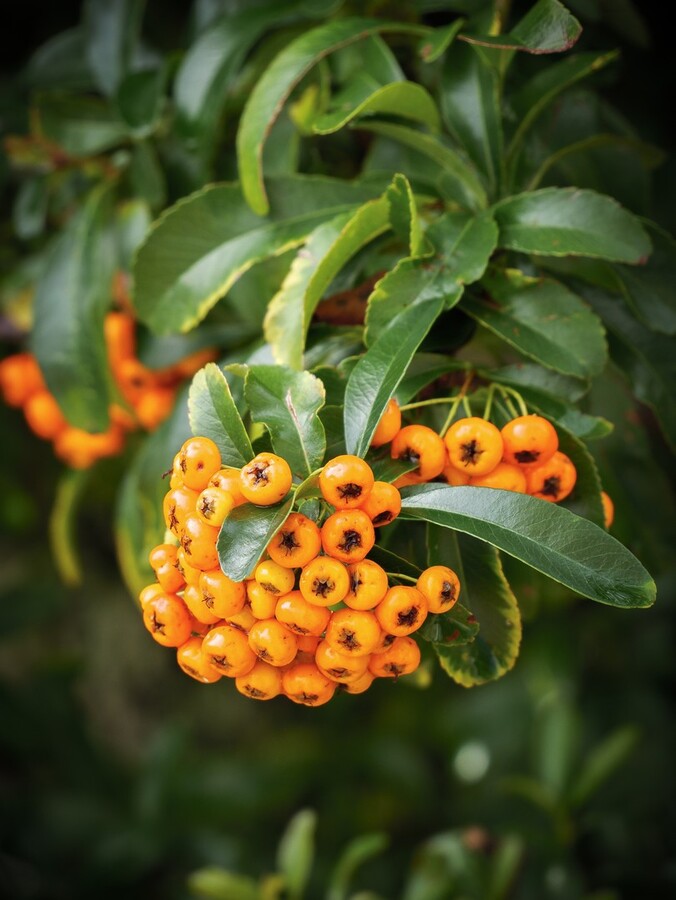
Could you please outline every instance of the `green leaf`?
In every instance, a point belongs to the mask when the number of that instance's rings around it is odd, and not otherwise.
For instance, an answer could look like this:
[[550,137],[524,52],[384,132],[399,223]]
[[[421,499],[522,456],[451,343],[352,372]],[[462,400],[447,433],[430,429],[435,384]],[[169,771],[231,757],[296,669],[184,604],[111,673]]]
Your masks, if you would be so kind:
[[141,140],[136,142],[131,153],[131,157],[127,174],[133,196],[144,199],[155,213],[166,204],[167,187],[164,173],[153,145],[149,140]]
[[90,470],[67,470],[58,481],[54,503],[49,517],[49,536],[51,553],[60,577],[64,584],[70,587],[79,586],[82,581],[82,570],[76,535],[76,518],[80,501],[89,482]]
[[409,256],[414,257],[424,255],[431,255],[431,250],[426,252],[425,241],[414,195],[409,182],[405,175],[396,173],[390,186],[387,190],[386,196],[389,207],[389,220],[392,227],[397,236],[406,241],[409,247]]
[[45,267],[38,281],[34,302],[34,323],[32,335],[32,348],[38,360],[47,384],[70,423],[88,431],[103,431],[107,427],[109,390],[107,356],[103,332],[103,321],[110,302],[110,286],[114,265],[113,250],[109,234],[106,229],[109,213],[109,189],[105,186],[94,191],[77,214],[71,219],[54,244]]
[[264,219],[252,213],[245,204],[238,186],[229,184],[209,186],[181,201],[161,216],[138,253],[135,268],[135,304],[140,318],[159,334],[190,330],[230,288],[239,277],[258,261],[281,254],[300,244],[318,224],[370,199],[379,192],[375,187],[355,185],[336,179],[307,176],[289,176],[275,179],[269,184],[272,203],[272,217]]
[[514,196],[497,203],[493,212],[500,228],[500,246],[521,252],[557,256],[576,255],[586,257],[598,257],[614,261],[636,264],[643,262],[651,252],[650,239],[638,219],[610,198],[592,191],[573,188],[547,188]]
[[51,89],[86,91],[93,89],[92,73],[86,59],[86,41],[83,27],[75,27],[61,32],[50,38],[35,50],[28,63],[24,75],[27,86],[35,90]]
[[443,117],[449,131],[484,177],[492,194],[497,190],[501,180],[500,171],[503,144],[498,76],[494,69],[486,64],[472,48],[455,43],[447,55],[442,69],[440,102]]
[[86,0],[84,11],[84,18],[87,40],[87,58],[99,88],[106,95],[113,95],[127,72],[139,35],[144,5],[143,0],[118,0],[114,3],[104,0]]
[[162,67],[152,69],[146,69],[128,74],[120,85],[117,95],[117,107],[122,118],[136,137],[146,137],[154,130],[158,123],[162,109],[166,79],[166,70]]
[[420,33],[423,29],[419,26],[373,19],[346,18],[323,24],[301,35],[285,47],[267,68],[249,96],[243,112],[237,136],[237,149],[239,172],[245,198],[253,210],[262,215],[268,214],[269,204],[263,180],[262,163],[263,147],[272,126],[293,89],[311,68],[332,52],[362,38],[384,31]]
[[321,225],[313,231],[304,247],[297,255],[280,289],[270,302],[264,323],[265,335],[277,362],[298,369],[303,368],[303,355],[307,333],[313,313],[325,292],[342,267],[361,248],[387,229],[389,222],[389,206],[385,196],[365,204],[352,214],[345,213]]
[[397,116],[423,124],[436,131],[440,125],[440,117],[435,101],[423,86],[410,81],[402,81],[380,86],[372,82],[365,84],[365,77],[357,75],[345,88],[333,97],[330,109],[316,117],[312,124],[313,132],[324,135],[336,132],[355,119],[365,116],[381,114]]
[[35,107],[37,133],[58,145],[70,156],[77,158],[90,156],[112,148],[129,138],[129,128],[108,103],[94,97],[76,96],[43,93],[37,97]]
[[600,373],[606,364],[607,352],[603,327],[599,319],[580,298],[559,282],[549,279],[529,279],[520,284],[504,276],[496,275],[485,282],[491,297],[483,298],[465,296],[461,308],[480,323],[522,353],[543,365],[565,374],[581,378],[587,378]]
[[674,295],[674,286],[676,282],[676,243],[671,236],[652,223],[646,221],[645,225],[650,234],[653,245],[653,252],[646,264],[640,267],[615,266],[614,270],[625,287],[630,302],[642,320],[650,329],[670,335],[676,334],[676,299]]
[[423,39],[419,47],[419,56],[425,62],[430,63],[435,61],[441,57],[451,45],[465,24],[465,19],[459,19],[446,26],[435,29],[431,34]]
[[574,490],[571,496],[564,501],[566,507],[579,516],[583,516],[599,526],[604,528],[604,513],[601,498],[602,486],[596,463],[584,444],[578,437],[565,429],[562,424],[558,423],[559,449],[569,457],[574,464],[577,474],[577,478]]
[[297,372],[281,366],[253,365],[248,370],[245,383],[245,395],[253,421],[263,423],[269,432],[274,450],[288,462],[293,473],[304,479],[322,464],[326,446],[325,431],[317,414],[325,402],[325,391],[322,382],[308,372]]
[[392,305],[392,318],[388,325],[382,328],[364,356],[356,364],[348,380],[345,396],[344,426],[348,453],[363,457],[368,450],[372,436],[387,405],[417,349],[443,308],[447,298],[441,283],[440,270],[406,258],[380,281],[372,297],[372,301]]
[[[443,670],[462,686],[469,687],[499,678],[512,668],[518,656],[521,637],[521,619],[517,602],[505,578],[499,555],[493,547],[462,534],[458,534],[441,528],[428,526],[428,565],[449,565],[460,578],[463,608],[467,608],[475,622],[465,615],[449,635],[454,640],[435,643],[434,648]],[[461,633],[456,639],[454,633],[456,629]],[[474,628],[478,622],[478,635]]]
[[508,34],[493,36],[483,35],[478,37],[462,34],[458,39],[482,46],[501,49],[522,51],[534,54],[545,54],[563,52],[571,48],[577,41],[582,31],[582,27],[578,20],[573,16],[559,0],[539,0]]
[[590,751],[584,759],[573,783],[570,790],[570,803],[573,808],[578,808],[586,803],[594,794],[605,780],[618,768],[623,764],[633,751],[638,741],[639,735],[635,726],[625,726],[615,731]]
[[125,201],[117,206],[114,219],[115,231],[118,254],[118,266],[127,271],[131,269],[132,261],[134,255],[148,232],[152,219],[150,210],[146,201],[142,199],[131,199]]
[[12,213],[12,223],[17,237],[22,240],[30,240],[41,235],[45,227],[47,215],[49,196],[49,187],[47,179],[44,175],[36,175],[23,181],[20,185],[16,195]]
[[310,810],[301,810],[290,821],[280,841],[277,852],[277,865],[285,880],[285,885],[289,900],[301,900],[308,882],[314,857],[314,838],[316,827],[316,814]]
[[205,436],[211,438],[219,448],[223,465],[241,468],[255,456],[249,438],[231,394],[227,380],[217,365],[210,362],[194,376],[190,389],[188,405],[191,428],[195,436]]
[[673,341],[666,336],[649,330],[632,316],[621,298],[590,287],[579,286],[580,293],[601,317],[609,332],[609,344],[611,357],[619,369],[629,380],[638,399],[652,408],[662,429],[665,438],[672,448],[676,450],[676,404],[673,387],[676,382],[676,358],[673,348]]
[[326,900],[348,900],[352,880],[356,872],[366,861],[384,851],[390,842],[387,835],[383,833],[370,833],[353,838],[343,850],[329,878]]
[[498,241],[498,228],[490,212],[485,212],[475,216],[448,212],[428,229],[427,236],[434,245],[448,279],[454,281],[458,287],[478,281],[483,275]]
[[483,185],[473,168],[453,149],[445,144],[440,137],[432,135],[404,126],[392,123],[366,120],[358,122],[354,127],[386,136],[411,148],[427,157],[441,168],[444,175],[444,193],[466,208],[473,209],[481,209],[487,205],[487,198]]
[[219,533],[217,545],[221,569],[230,578],[235,581],[243,581],[249,577],[267,549],[268,545],[276,533],[286,520],[292,509],[294,498],[292,494],[282,503],[274,506],[258,507],[250,503],[234,508],[224,521]]
[[439,655],[443,657],[447,649],[452,646],[454,648],[474,641],[479,632],[480,627],[475,615],[461,603],[455,603],[451,610],[442,614],[429,615],[418,632],[421,638],[432,643],[436,651],[439,644]]
[[136,597],[144,586],[154,581],[154,574],[148,562],[148,555],[151,549],[163,541],[166,528],[163,517],[162,505],[163,497],[169,489],[168,479],[163,477],[171,465],[173,457],[191,434],[188,418],[185,392],[178,397],[174,410],[169,418],[145,440],[131,463],[126,469],[118,495],[115,516],[115,536],[119,566],[130,592]]
[[625,608],[650,606],[655,600],[655,585],[647,571],[629,551],[601,528],[557,505],[529,496],[487,488],[441,486],[432,484],[403,489],[401,514],[405,518],[420,519],[464,532],[489,543],[582,595],[602,603]]
[[391,458],[388,447],[388,452],[379,456],[369,457],[367,461],[371,467],[376,480],[389,483],[396,481],[399,477],[412,471],[416,468],[415,464],[405,461]]
[[430,353],[419,352],[415,354],[402,380],[396,389],[395,396],[400,406],[410,402],[421,390],[437,379],[453,371],[466,369],[466,364],[453,357]]
[[262,900],[258,884],[251,878],[231,872],[215,866],[209,866],[194,871],[188,877],[188,889],[193,896],[210,900]]

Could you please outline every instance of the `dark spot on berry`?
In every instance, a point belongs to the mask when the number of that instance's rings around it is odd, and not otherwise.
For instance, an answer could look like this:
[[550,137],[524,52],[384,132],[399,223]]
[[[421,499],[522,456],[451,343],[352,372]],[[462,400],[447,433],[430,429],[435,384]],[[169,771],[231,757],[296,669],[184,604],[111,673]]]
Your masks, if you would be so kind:
[[391,661],[384,666],[384,670],[397,679],[404,671],[404,666]]
[[327,670],[328,674],[335,678],[342,678],[348,676],[350,673],[348,669],[344,667],[335,667]]
[[276,586],[271,583],[260,583],[262,588],[267,592],[276,595],[280,593],[280,590]]
[[346,553],[350,553],[354,550],[360,548],[362,545],[362,537],[360,532],[351,529],[343,532],[342,542],[338,544],[338,548]]
[[312,593],[317,596],[325,598],[335,590],[335,582],[330,579],[321,579],[317,578],[313,581],[312,588]]
[[546,478],[545,479],[540,493],[546,496],[557,498],[561,489],[560,480],[559,476],[554,475]]
[[250,466],[245,470],[246,474],[253,483],[254,487],[262,482],[267,483],[269,479],[267,475],[268,463],[257,463]]
[[400,626],[410,627],[416,623],[419,617],[420,609],[416,606],[411,606],[408,610],[400,611],[397,615],[397,624]]
[[532,463],[538,460],[540,455],[540,451],[532,450],[522,450],[514,453],[514,457],[519,463],[524,464]]
[[350,500],[359,498],[362,493],[362,486],[353,482],[349,482],[343,485],[339,485],[337,489],[341,499],[346,500],[346,499]]
[[203,469],[204,468],[204,464],[202,461],[198,461],[196,464],[196,468],[198,471]]
[[415,466],[419,468],[420,458],[420,454],[411,447],[407,447],[399,454],[399,460],[414,464]]
[[356,595],[358,593],[359,589],[363,583],[360,579],[358,574],[355,570],[351,577],[351,588],[352,592]]
[[286,554],[289,555],[301,546],[296,539],[295,531],[282,531],[280,535],[280,547],[285,550]]
[[215,512],[215,500],[204,497],[200,506],[200,510],[203,516],[207,518],[211,518]]
[[287,627],[297,634],[303,635],[307,635],[309,632],[309,630],[298,625],[294,623],[285,623]]
[[443,605],[449,603],[455,599],[455,585],[447,581],[444,581],[440,592],[440,596]]
[[200,674],[196,669],[191,666],[187,664],[183,663],[182,668],[186,673],[196,678],[202,679],[201,678]]
[[296,695],[298,700],[304,703],[315,703],[319,698],[318,694],[308,693],[303,691]]
[[349,651],[353,651],[359,649],[361,645],[356,636],[355,632],[342,627],[338,643],[345,647]]
[[385,510],[377,515],[372,521],[375,527],[376,526],[387,523],[391,521],[393,517],[391,511]]
[[382,645],[385,650],[390,647],[394,643],[395,639],[395,635],[387,635],[383,638]]
[[263,699],[267,697],[267,693],[253,686],[249,685],[245,685],[244,690],[248,696],[254,699]]
[[211,655],[211,663],[218,668],[225,669],[230,669],[231,665],[225,656],[215,656]]
[[153,612],[151,616],[151,621],[153,633],[160,633],[165,636],[165,631],[166,623],[159,621],[155,612]]
[[214,605],[215,597],[208,592],[203,590],[202,593],[202,598],[203,602],[207,608],[212,609]]
[[192,555],[191,552],[190,547],[193,539],[188,535],[184,534],[181,541],[181,546],[183,547],[184,551],[187,555]]
[[183,454],[180,458],[179,462],[179,466],[183,474],[185,474],[187,470],[187,463],[186,459],[184,455]]
[[461,444],[461,461],[466,465],[475,465],[484,451],[481,449],[478,440],[473,439],[465,443]]
[[266,648],[255,648],[255,651],[260,658],[268,663],[272,660],[272,656]]
[[169,529],[173,532],[177,527],[179,523],[178,519],[176,515],[176,503],[169,509],[168,521]]

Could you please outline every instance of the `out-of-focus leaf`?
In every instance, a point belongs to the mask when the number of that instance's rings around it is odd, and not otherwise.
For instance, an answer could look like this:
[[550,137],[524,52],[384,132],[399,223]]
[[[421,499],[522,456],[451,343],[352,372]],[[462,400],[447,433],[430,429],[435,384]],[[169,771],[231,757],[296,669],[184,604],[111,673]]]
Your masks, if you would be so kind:
[[419,48],[419,55],[424,62],[430,63],[435,61],[441,57],[451,45],[465,24],[465,20],[460,18],[449,25],[435,29],[432,33],[421,41]]
[[22,240],[30,240],[39,236],[43,233],[46,222],[49,194],[49,186],[46,178],[41,175],[36,175],[22,182],[17,192],[14,204],[12,218],[15,234]]
[[250,461],[254,455],[249,438],[231,394],[228,383],[219,367],[213,363],[209,363],[194,376],[190,389],[188,405],[189,409],[190,424],[194,435],[210,437],[219,448],[223,465],[240,468]]
[[277,865],[285,880],[285,885],[289,900],[301,900],[307,886],[314,857],[314,838],[316,826],[316,814],[310,810],[301,810],[290,821],[280,841],[277,853]]
[[75,157],[87,157],[115,147],[126,140],[129,135],[129,128],[108,103],[94,97],[44,93],[37,97],[35,107],[38,134],[57,144],[69,155]]
[[134,196],[143,197],[155,212],[159,211],[166,203],[167,188],[164,174],[153,145],[150,141],[141,140],[136,142],[131,153],[128,176]]
[[260,900],[261,895],[258,884],[252,879],[245,876],[230,872],[218,867],[212,866],[200,869],[190,874],[188,881],[188,888],[192,896],[209,900]]
[[571,48],[579,38],[582,28],[579,22],[559,0],[539,0],[509,33],[495,36],[482,35],[476,36],[461,34],[458,39],[482,46],[521,51],[536,54],[543,54],[563,52]]
[[504,551],[580,594],[602,603],[626,608],[651,606],[655,598],[655,585],[648,572],[630,552],[601,528],[559,506],[530,496],[488,488],[452,487],[430,484],[402,489],[402,518],[420,519],[467,533]]
[[166,80],[166,73],[163,67],[133,72],[127,75],[122,82],[117,93],[117,107],[121,116],[136,137],[146,137],[154,130],[158,123],[162,108],[164,88]]
[[33,53],[26,68],[25,77],[29,86],[36,90],[51,89],[82,91],[90,90],[93,86],[93,77],[86,58],[86,40],[83,28],[76,27],[61,32],[50,38]]
[[381,114],[392,115],[415,121],[427,126],[434,130],[438,130],[440,121],[439,113],[435,101],[423,86],[410,81],[402,81],[381,86],[368,79],[368,73],[357,73],[354,79],[350,82],[334,97],[330,108],[315,118],[312,124],[313,131],[318,134],[330,134],[339,130],[353,120],[365,116]]
[[103,322],[110,300],[110,286],[114,264],[114,257],[110,232],[106,229],[110,198],[107,187],[95,189],[78,213],[68,223],[53,246],[45,268],[38,282],[34,302],[34,323],[31,343],[48,386],[71,424],[90,431],[104,431],[108,423],[108,406],[109,392],[107,356],[103,333]]
[[585,757],[570,789],[569,798],[571,805],[575,808],[580,807],[589,800],[607,778],[626,761],[636,746],[639,736],[637,729],[633,726],[626,726],[617,730],[595,747]]
[[118,206],[115,212],[115,228],[117,240],[119,267],[127,271],[131,269],[133,257],[149,230],[152,218],[148,204],[142,199],[133,199],[126,201]]
[[652,330],[671,335],[676,334],[676,299],[674,288],[676,281],[676,243],[671,236],[652,223],[645,223],[653,244],[653,252],[645,265],[640,267],[614,266],[615,271],[624,285],[630,302],[644,323]]
[[89,470],[67,470],[61,477],[57,485],[55,500],[49,517],[49,536],[52,555],[62,581],[69,587],[78,586],[82,580],[82,569],[79,551],[77,546],[76,519],[80,501],[89,481]]
[[326,900],[348,900],[351,883],[355,873],[364,862],[382,852],[387,848],[389,841],[387,835],[380,833],[373,833],[359,836],[352,839],[342,852],[330,876],[326,897]]
[[130,62],[138,40],[144,5],[143,0],[117,0],[113,4],[107,0],[86,0],[84,8],[84,19],[87,43],[87,58],[99,88],[105,94],[112,97],[128,71]]

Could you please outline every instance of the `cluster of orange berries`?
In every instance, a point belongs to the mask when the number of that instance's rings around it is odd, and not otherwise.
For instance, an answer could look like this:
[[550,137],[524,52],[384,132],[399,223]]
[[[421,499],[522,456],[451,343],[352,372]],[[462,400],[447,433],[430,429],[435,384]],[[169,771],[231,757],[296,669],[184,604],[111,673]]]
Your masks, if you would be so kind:
[[212,683],[224,676],[233,678],[238,692],[263,701],[282,694],[302,705],[317,706],[329,701],[339,686],[354,694],[367,690],[376,676],[393,678],[413,672],[420,664],[420,650],[412,635],[431,613],[446,613],[458,599],[460,584],[456,574],[447,566],[433,566],[422,572],[415,585],[389,584],[388,573],[367,555],[375,544],[375,529],[393,521],[402,508],[398,489],[389,483],[376,481],[369,465],[358,457],[343,455],[328,461],[317,479],[327,514],[321,525],[299,512],[292,512],[268,544],[267,555],[244,582],[234,582],[220,570],[217,547],[218,529],[234,507],[247,503],[265,507],[285,498],[292,486],[292,473],[285,459],[271,453],[260,453],[240,470],[221,466],[219,450],[209,438],[195,437],[186,441],[174,460],[170,485],[163,507],[166,526],[175,542],[160,544],[149,553],[156,580],[139,594],[145,626],[160,645],[177,648],[177,662],[184,672],[201,682]]
[[91,467],[98,459],[118,455],[124,446],[125,433],[140,426],[147,430],[155,429],[171,412],[180,382],[191,376],[215,356],[211,350],[191,354],[176,365],[160,370],[149,370],[136,357],[135,323],[132,316],[123,312],[111,312],[105,318],[104,331],[109,364],[119,391],[128,408],[113,403],[109,408],[110,426],[105,432],[94,433],[69,425],[55,398],[47,388],[37,361],[30,352],[11,355],[0,362],[0,390],[7,404],[22,409],[29,427],[39,438],[53,442],[55,454],[71,468],[84,469]]

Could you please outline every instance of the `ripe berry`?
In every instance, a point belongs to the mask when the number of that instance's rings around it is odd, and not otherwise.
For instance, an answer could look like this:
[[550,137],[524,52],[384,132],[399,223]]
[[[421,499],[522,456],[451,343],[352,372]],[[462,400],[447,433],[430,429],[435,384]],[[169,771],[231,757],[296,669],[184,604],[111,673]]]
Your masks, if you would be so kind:
[[558,450],[551,459],[539,466],[531,468],[526,472],[527,486],[527,492],[532,495],[553,502],[558,502],[566,498],[573,490],[577,475],[575,467],[570,458]]
[[229,625],[224,625],[211,629],[205,637],[202,646],[202,651],[206,660],[216,671],[225,676],[235,678],[251,671],[256,663],[256,656],[249,646],[247,636],[241,631]]
[[353,509],[359,507],[367,500],[374,483],[374,477],[371,468],[363,459],[350,455],[341,455],[330,460],[324,467],[319,476],[319,487],[325,500],[339,510],[346,509]]
[[213,625],[222,619],[214,610],[212,605],[206,603],[199,585],[187,584],[183,592],[183,600],[187,608],[197,621],[206,625]]
[[32,431],[39,437],[45,440],[54,440],[65,430],[68,424],[52,394],[46,390],[39,390],[32,394],[26,401],[24,408],[24,414],[27,422]]
[[178,567],[177,552],[177,547],[171,544],[161,544],[152,549],[149,555],[149,562],[155,573],[157,580],[166,592],[175,593],[182,589],[185,584],[185,579]]
[[321,539],[320,532],[314,521],[299,513],[292,513],[281,527],[268,546],[268,552],[273,561],[286,568],[292,568],[304,566],[317,556],[321,548]]
[[344,684],[344,690],[350,694],[359,694],[363,693],[370,688],[374,680],[375,676],[367,669],[359,678]]
[[219,488],[213,487],[207,487],[200,493],[196,502],[196,510],[197,514],[205,523],[215,527],[220,527],[234,506],[234,501],[232,495],[228,492]]
[[181,669],[189,676],[202,683],[214,683],[220,680],[221,676],[205,659],[202,652],[202,637],[195,636],[190,638],[177,649],[177,662]]
[[210,570],[199,572],[199,584],[204,604],[220,618],[226,619],[241,612],[244,607],[246,599],[246,591],[243,583],[233,581],[218,568]]
[[176,536],[180,538],[187,516],[195,513],[198,493],[186,487],[171,489],[163,498],[163,514],[166,527]]
[[233,498],[235,507],[247,502],[241,491],[240,470],[229,467],[222,467],[213,475],[209,481],[209,487],[217,487],[230,493]]
[[300,663],[291,666],[283,673],[282,680],[283,690],[287,697],[297,703],[309,706],[317,706],[327,702],[332,698],[336,687],[335,683],[322,674],[316,665],[312,663]]
[[374,653],[371,657],[369,664],[369,670],[375,677],[391,677],[396,678],[413,672],[420,665],[420,649],[413,638],[405,637],[396,637],[388,649],[381,653]]
[[437,614],[446,612],[454,606],[458,599],[460,592],[460,582],[455,572],[447,566],[437,565],[425,569],[419,577],[416,585],[418,590],[426,598],[429,612]]
[[365,559],[348,566],[348,573],[350,581],[350,588],[344,599],[345,604],[349,607],[356,610],[369,610],[374,608],[384,597],[388,589],[388,579],[385,570],[372,560]]
[[371,446],[378,447],[390,442],[401,428],[401,412],[396,399],[391,398],[380,420],[371,440]]
[[287,665],[295,658],[297,650],[297,642],[293,633],[275,618],[263,620],[258,620],[251,627],[249,633],[249,646],[258,657],[271,665],[279,667]]
[[429,481],[438,476],[442,471],[446,463],[446,453],[444,444],[438,434],[428,427],[421,425],[409,425],[401,429],[394,438],[391,445],[391,458],[416,464],[416,468],[412,473],[408,473],[409,483],[417,483]]
[[318,556],[306,565],[302,570],[299,582],[300,591],[307,602],[322,607],[331,606],[343,600],[349,588],[350,584],[348,572],[344,564],[339,561],[326,556]]
[[333,613],[326,631],[326,641],[338,652],[346,655],[361,656],[369,655],[378,644],[381,638],[381,631],[380,626],[373,612],[344,608]]
[[375,615],[383,631],[389,634],[397,636],[406,636],[419,629],[427,617],[428,611],[427,601],[423,594],[415,588],[406,586],[393,586],[387,592],[383,599],[374,610]]
[[375,534],[373,526],[368,516],[362,510],[341,510],[328,517],[321,528],[321,540],[324,552],[328,555],[345,563],[357,562],[365,558],[375,543]]
[[174,594],[162,593],[154,597],[144,604],[143,617],[145,626],[155,641],[166,647],[177,647],[186,642],[191,635],[193,619],[181,598]]
[[319,636],[323,634],[328,624],[330,617],[329,609],[308,602],[300,591],[293,591],[277,599],[274,615],[280,622],[296,634]]
[[253,667],[246,675],[238,676],[235,680],[236,689],[243,695],[255,700],[270,700],[282,693],[282,674],[279,668],[274,667],[258,659]]
[[189,439],[183,444],[179,453],[179,466],[182,473],[183,481],[186,487],[199,493],[206,488],[210,479],[221,468],[221,458],[217,445],[210,439],[206,437],[195,437]]
[[514,465],[539,465],[551,458],[558,448],[558,436],[554,428],[549,421],[538,415],[528,415],[517,417],[506,424],[501,430],[504,445],[503,456],[505,461]]
[[195,512],[186,517],[181,538],[181,545],[186,556],[188,563],[195,568],[202,570],[215,569],[219,564],[216,542],[219,530],[206,524]]
[[526,477],[522,468],[518,466],[505,462],[499,462],[493,470],[485,475],[473,476],[470,479],[470,485],[484,487],[506,490],[521,493],[526,493]]
[[247,597],[251,611],[256,619],[269,619],[274,617],[278,598],[279,597],[266,591],[254,578],[246,582],[246,589]]
[[30,396],[39,391],[45,389],[45,384],[35,357],[27,353],[20,353],[8,357],[0,361],[0,390],[6,403],[14,407],[23,407]]
[[316,649],[315,658],[316,664],[322,673],[332,680],[344,684],[353,682],[360,678],[368,669],[369,655],[357,656],[340,653],[330,644],[325,640],[319,643]]
[[490,422],[479,417],[467,417],[457,421],[450,426],[444,438],[450,464],[456,468],[473,476],[484,475],[493,470],[502,459],[503,451],[503,440],[500,431]]
[[293,571],[280,565],[272,560],[264,560],[258,564],[254,572],[254,577],[264,590],[277,597],[283,594],[286,594],[293,590],[295,581],[295,576]]
[[260,453],[240,471],[240,488],[243,495],[250,502],[260,506],[272,505],[283,499],[288,493],[292,484],[292,475],[289,465],[283,458],[271,453]]
[[401,510],[401,497],[397,488],[392,484],[386,482],[376,481],[367,499],[359,508],[367,514],[376,528],[389,524],[397,517]]
[[601,493],[601,498],[604,515],[604,525],[606,529],[610,528],[614,519],[614,505],[612,500],[608,494],[603,490]]

